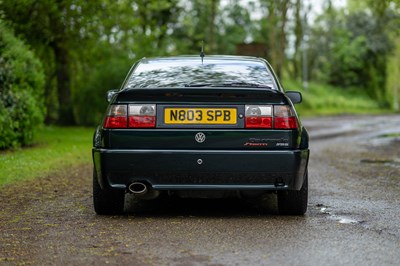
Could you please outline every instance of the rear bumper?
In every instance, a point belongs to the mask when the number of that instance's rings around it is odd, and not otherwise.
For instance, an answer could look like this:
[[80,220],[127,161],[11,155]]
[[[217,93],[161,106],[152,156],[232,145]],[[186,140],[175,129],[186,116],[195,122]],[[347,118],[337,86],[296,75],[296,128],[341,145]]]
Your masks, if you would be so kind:
[[155,190],[299,190],[303,182],[305,172],[307,168],[309,153],[309,149],[299,150],[249,151],[236,151],[220,150],[216,151],[204,150],[114,150],[93,148],[93,155],[94,164],[100,186],[104,189],[126,189],[129,184],[136,181],[148,182]]

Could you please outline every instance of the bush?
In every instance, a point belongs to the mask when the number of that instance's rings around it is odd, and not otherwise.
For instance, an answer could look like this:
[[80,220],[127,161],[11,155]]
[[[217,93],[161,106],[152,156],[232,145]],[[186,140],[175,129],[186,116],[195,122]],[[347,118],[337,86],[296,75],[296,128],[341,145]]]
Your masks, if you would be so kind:
[[33,143],[33,139],[34,131],[43,123],[45,110],[43,101],[44,85],[44,73],[40,62],[23,42],[15,37],[12,31],[9,29],[0,20],[0,121],[0,149],[12,148],[29,145]]
[[301,92],[303,96],[303,102],[297,105],[296,109],[300,115],[305,116],[335,115],[352,114],[371,114],[388,112],[388,110],[381,107],[377,101],[368,96],[368,94],[360,88],[352,87],[345,89],[329,85],[310,82],[307,90],[303,89],[301,84],[302,83],[287,79],[282,81],[286,90],[296,90]]

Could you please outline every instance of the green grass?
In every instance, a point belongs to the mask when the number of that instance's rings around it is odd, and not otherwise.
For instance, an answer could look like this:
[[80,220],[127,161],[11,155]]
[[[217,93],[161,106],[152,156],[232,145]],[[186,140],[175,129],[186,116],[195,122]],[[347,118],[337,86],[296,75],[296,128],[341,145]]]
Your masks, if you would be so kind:
[[48,175],[67,167],[72,167],[81,164],[91,162],[92,137],[95,129],[72,127],[44,127],[36,132],[36,138],[35,145],[31,147],[10,151],[6,151],[0,152],[0,186],[6,184],[23,180],[31,179]]
[[355,88],[343,89],[323,84],[310,83],[308,90],[303,90],[301,83],[292,81],[286,81],[284,85],[286,90],[296,90],[301,92],[303,96],[303,102],[295,106],[299,114],[303,116],[337,115],[350,114],[373,114],[386,113],[391,112],[387,109],[384,109],[375,101],[369,97],[360,89]]

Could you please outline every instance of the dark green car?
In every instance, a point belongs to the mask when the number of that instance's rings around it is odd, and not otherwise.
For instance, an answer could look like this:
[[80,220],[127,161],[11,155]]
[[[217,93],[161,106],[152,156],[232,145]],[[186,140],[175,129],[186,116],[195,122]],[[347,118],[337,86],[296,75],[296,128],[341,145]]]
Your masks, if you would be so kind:
[[222,198],[234,195],[242,197],[258,197],[266,193],[277,193],[279,214],[302,215],[307,211],[308,187],[307,167],[309,155],[307,131],[302,125],[293,105],[301,102],[301,94],[297,92],[285,92],[266,60],[258,58],[233,56],[207,56],[203,58],[195,56],[161,58],[142,59],[133,66],[119,91],[109,91],[107,96],[110,103],[102,124],[97,129],[94,136],[93,158],[94,164],[93,185],[94,207],[97,214],[118,214],[124,211],[125,193],[133,193],[137,199],[150,200],[162,194],[188,198]]

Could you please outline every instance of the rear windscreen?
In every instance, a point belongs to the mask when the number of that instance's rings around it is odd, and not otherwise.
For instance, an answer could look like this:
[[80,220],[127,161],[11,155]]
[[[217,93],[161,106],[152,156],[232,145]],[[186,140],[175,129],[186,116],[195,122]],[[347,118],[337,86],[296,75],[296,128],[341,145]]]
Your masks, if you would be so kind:
[[203,84],[210,84],[214,85],[232,83],[243,83],[256,84],[262,86],[267,86],[273,89],[276,89],[273,79],[266,67],[262,62],[248,61],[220,60],[205,60],[203,65],[200,60],[187,60],[183,61],[175,60],[161,60],[151,61],[146,60],[142,61],[131,74],[126,83],[124,88],[138,88],[177,87],[200,86]]

